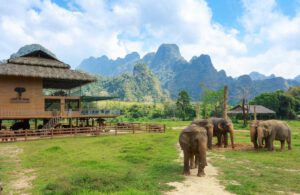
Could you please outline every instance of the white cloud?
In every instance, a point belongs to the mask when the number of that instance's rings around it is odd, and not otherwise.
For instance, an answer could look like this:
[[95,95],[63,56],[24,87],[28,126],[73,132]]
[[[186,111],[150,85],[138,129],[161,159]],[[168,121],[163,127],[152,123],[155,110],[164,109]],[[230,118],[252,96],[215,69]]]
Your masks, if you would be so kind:
[[[52,51],[61,59],[74,67],[80,63],[82,59],[91,56],[97,56],[105,54],[113,58],[124,55],[130,52],[137,51],[143,54],[156,50],[161,43],[178,43],[184,57],[188,59],[195,55],[205,53],[210,55],[217,69],[224,69],[231,75],[235,76],[257,70],[263,73],[274,73],[288,77],[295,76],[296,71],[285,70],[281,67],[287,66],[295,70],[299,61],[299,53],[300,13],[292,18],[285,16],[276,9],[276,4],[275,0],[256,1],[244,0],[245,13],[240,20],[245,28],[246,34],[240,35],[241,39],[236,38],[240,32],[236,29],[228,29],[211,20],[213,13],[204,0],[161,0],[157,2],[140,0],[134,1],[117,0],[113,1],[95,0],[73,0],[68,3],[70,10],[60,7],[49,0],[28,0],[12,1],[8,4],[0,1],[0,58],[7,58],[12,53],[25,44],[40,43]],[[275,52],[277,56],[273,58]]]
[[292,78],[300,74],[300,20],[300,12],[293,17],[287,16],[280,12],[278,8],[275,0],[267,0],[263,1],[257,0],[243,0],[245,10],[244,14],[241,18],[241,23],[245,28],[246,32],[244,36],[244,41],[249,49],[250,52],[245,55],[239,56],[231,56],[230,59],[226,59],[226,63],[232,65],[230,69],[227,69],[230,75],[239,75],[248,73],[254,70],[267,74],[274,74],[288,78]]

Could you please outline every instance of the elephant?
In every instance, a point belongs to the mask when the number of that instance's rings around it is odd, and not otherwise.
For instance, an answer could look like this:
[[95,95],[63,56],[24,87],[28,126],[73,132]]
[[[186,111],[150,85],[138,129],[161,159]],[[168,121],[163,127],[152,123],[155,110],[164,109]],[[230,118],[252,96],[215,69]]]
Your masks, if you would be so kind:
[[213,126],[214,128],[212,121],[208,119],[197,119],[199,120],[195,120],[190,124],[195,124],[206,129],[207,133],[207,145],[208,149],[212,149],[212,145],[213,131]]
[[197,176],[201,177],[205,175],[204,169],[207,164],[206,158],[207,142],[207,133],[206,129],[195,124],[193,124],[183,129],[179,136],[179,143],[184,154],[184,165],[183,174],[186,175],[190,175],[190,168],[193,168],[194,164],[194,155],[196,158],[196,166],[198,166],[198,172]]
[[257,128],[258,144],[259,148],[263,147],[262,146],[262,141],[265,137],[267,143],[266,144],[268,148],[269,152],[270,151],[274,150],[273,141],[278,139],[281,143],[281,150],[285,149],[284,148],[285,142],[286,140],[288,144],[288,149],[291,150],[291,131],[289,127],[285,122],[277,120],[266,120],[268,121],[263,121],[258,124]]
[[[258,139],[257,128],[259,124],[260,121],[252,121],[250,125],[250,134],[251,142],[253,143],[254,149],[258,149],[258,145],[257,140]],[[267,142],[268,144],[267,139],[268,138],[264,138],[262,141],[262,144],[266,143],[265,144],[265,148],[267,148],[268,147]]]
[[224,139],[224,147],[226,148],[228,145],[228,134],[226,133],[230,133],[230,136],[232,149],[234,149],[234,130],[233,123],[227,119],[221,118],[210,118],[210,119],[212,122],[214,127],[213,128],[213,136],[216,136],[218,141],[217,142],[218,147],[221,147],[222,145],[222,135]]

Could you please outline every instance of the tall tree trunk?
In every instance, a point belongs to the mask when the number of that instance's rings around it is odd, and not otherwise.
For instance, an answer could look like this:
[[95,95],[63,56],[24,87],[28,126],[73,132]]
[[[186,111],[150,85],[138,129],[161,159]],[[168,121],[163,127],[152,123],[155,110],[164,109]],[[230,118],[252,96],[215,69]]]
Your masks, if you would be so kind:
[[247,123],[246,118],[245,104],[245,98],[243,98],[242,102],[242,106],[243,116],[244,125],[245,127]]
[[223,105],[224,103],[223,108],[223,118],[226,119],[227,119],[227,106],[228,92],[228,88],[226,84],[224,87],[224,98]]
[[254,106],[254,120],[256,123],[257,119],[256,106],[255,104]]

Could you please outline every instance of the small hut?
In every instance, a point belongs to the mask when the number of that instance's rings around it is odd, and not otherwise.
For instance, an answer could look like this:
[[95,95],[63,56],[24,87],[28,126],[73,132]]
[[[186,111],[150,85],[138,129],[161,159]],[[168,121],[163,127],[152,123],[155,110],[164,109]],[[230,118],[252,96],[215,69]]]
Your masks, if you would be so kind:
[[[276,114],[276,112],[272,110],[261,105],[245,105],[245,113],[251,116],[256,112],[257,115],[263,117],[261,116],[266,116],[270,118],[271,116],[275,116]],[[229,110],[228,113],[229,115],[233,115],[238,116],[243,114],[243,109],[241,105],[238,105]]]
[[41,48],[40,49],[23,53],[18,56],[13,56],[0,65],[0,125],[3,120],[21,120],[42,119],[46,123],[52,119],[58,118],[63,119],[76,119],[78,120],[107,118],[118,117],[119,111],[87,109],[83,109],[82,106],[88,104],[93,101],[112,99],[114,97],[94,97],[84,96],[81,89],[83,85],[96,81],[95,77],[85,73],[74,70],[67,64],[57,59],[55,55],[45,49]]

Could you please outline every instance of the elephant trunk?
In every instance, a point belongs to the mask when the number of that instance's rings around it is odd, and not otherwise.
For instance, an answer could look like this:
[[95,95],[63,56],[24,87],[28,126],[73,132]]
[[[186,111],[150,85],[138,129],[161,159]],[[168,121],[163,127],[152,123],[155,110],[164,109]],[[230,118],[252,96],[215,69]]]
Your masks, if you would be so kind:
[[229,131],[230,135],[231,145],[233,149],[234,147],[234,134],[233,129]]
[[262,148],[263,144],[263,132],[261,128],[258,128],[257,132],[258,138],[258,142],[259,148]]

